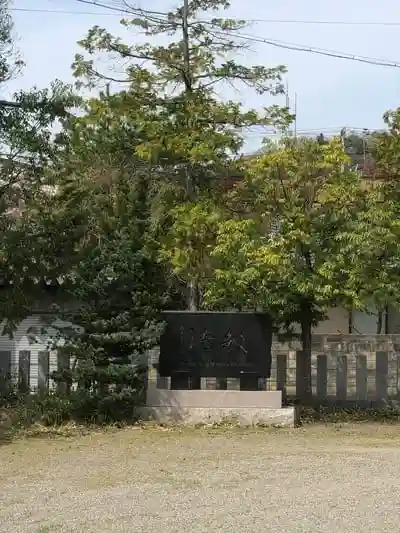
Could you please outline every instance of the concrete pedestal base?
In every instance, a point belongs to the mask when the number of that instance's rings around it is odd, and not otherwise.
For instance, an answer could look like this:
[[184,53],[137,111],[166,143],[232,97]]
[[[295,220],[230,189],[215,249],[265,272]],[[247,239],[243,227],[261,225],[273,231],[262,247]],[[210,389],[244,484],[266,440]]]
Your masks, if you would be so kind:
[[172,424],[195,425],[231,422],[244,426],[248,426],[260,424],[268,426],[284,427],[293,427],[296,421],[295,408],[291,407],[282,408],[282,391],[251,391],[229,390],[174,390],[157,388],[156,383],[149,383],[146,398],[146,405],[141,408],[140,414],[142,419],[156,421],[163,424]]
[[235,423],[241,426],[248,426],[260,424],[273,427],[295,427],[295,407],[275,408],[245,407],[226,408],[220,407],[193,407],[171,406],[145,406],[140,409],[140,415],[143,420],[152,420],[164,424],[181,424],[191,426],[196,425],[229,422]]

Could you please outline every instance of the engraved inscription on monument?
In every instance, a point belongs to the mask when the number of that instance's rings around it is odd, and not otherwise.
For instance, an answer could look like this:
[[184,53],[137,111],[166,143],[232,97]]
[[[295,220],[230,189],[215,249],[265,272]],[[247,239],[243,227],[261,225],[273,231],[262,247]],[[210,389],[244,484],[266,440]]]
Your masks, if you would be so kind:
[[255,376],[268,378],[270,374],[271,361],[272,323],[269,315],[263,313],[213,312],[183,312],[166,312],[164,316],[166,327],[160,341],[160,349],[159,372],[161,376],[170,376],[175,373],[186,373],[192,375],[204,377],[239,377],[244,373],[250,373]]

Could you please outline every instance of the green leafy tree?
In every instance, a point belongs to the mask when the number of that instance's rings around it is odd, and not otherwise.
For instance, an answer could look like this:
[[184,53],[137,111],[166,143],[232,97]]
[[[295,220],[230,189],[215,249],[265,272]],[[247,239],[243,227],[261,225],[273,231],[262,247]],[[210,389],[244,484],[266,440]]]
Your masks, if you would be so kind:
[[[382,195],[382,203],[394,222],[399,219],[400,209],[400,143],[399,139],[400,123],[400,109],[395,109],[386,112],[383,117],[386,126],[385,130],[373,132],[369,137],[373,162],[373,171],[370,176],[371,178],[371,183],[377,184],[378,182]],[[398,283],[399,263],[398,259],[394,258],[390,262],[390,278],[391,294],[389,294],[388,302],[395,309],[399,309],[400,305],[400,299],[392,296],[398,292]],[[390,251],[382,245],[381,255],[383,261],[389,254],[393,254],[398,245],[396,241]],[[377,307],[380,312],[378,316],[381,317],[382,313],[382,308]],[[377,270],[381,276],[384,271]]]
[[[13,38],[13,23],[9,8],[10,0],[1,0],[0,3],[0,82],[3,83],[8,81],[18,74],[23,66],[23,62],[19,56],[18,51],[15,46]],[[0,104],[3,107],[13,103],[2,100]]]
[[[0,320],[6,319],[7,330],[11,331],[17,322],[29,314],[33,301],[37,297],[38,281],[42,281],[46,274],[45,264],[41,263],[32,252],[35,246],[32,240],[33,233],[32,216],[38,198],[46,193],[43,188],[45,169],[51,164],[58,149],[52,132],[55,125],[63,121],[77,101],[71,90],[59,82],[55,82],[49,89],[41,90],[35,88],[28,92],[20,92],[14,95],[12,100],[0,100],[0,233],[1,237],[0,254],[0,278],[4,288],[0,292]],[[4,84],[20,71],[23,65],[13,45],[13,24],[9,13],[7,1],[1,0],[0,5],[0,86]]]
[[77,391],[70,393],[71,407],[76,416],[101,420],[132,418],[134,406],[144,385],[142,371],[147,367],[146,354],[158,341],[160,332],[159,311],[165,303],[166,289],[162,270],[155,260],[153,243],[149,237],[149,168],[135,156],[135,132],[119,123],[119,114],[113,114],[114,97],[103,96],[88,102],[83,116],[71,118],[59,141],[64,147],[52,173],[55,192],[50,205],[42,205],[42,211],[38,217],[38,228],[42,228],[43,239],[40,245],[54,270],[62,280],[57,299],[69,305],[54,310],[56,317],[70,324],[59,328],[59,335],[66,341],[58,353],[71,361],[71,367],[55,374],[55,379],[69,391],[74,384]]
[[[230,197],[230,208],[234,215],[220,224],[213,256],[219,262],[205,296],[209,306],[221,305],[273,312],[276,322],[287,327],[295,323],[300,324],[303,353],[302,362],[302,373],[304,377],[299,394],[306,402],[311,395],[311,349],[312,327],[324,317],[328,308],[338,306],[364,308],[373,295],[377,302],[387,301],[391,290],[389,273],[398,231],[391,215],[391,207],[382,205],[380,188],[370,189],[365,187],[361,175],[348,169],[348,160],[339,138],[324,144],[311,140],[288,141],[279,151],[266,153],[252,163],[244,180],[236,186]],[[382,257],[382,248],[389,252]]]
[[159,254],[160,260],[170,263],[172,272],[183,285],[187,284],[192,287],[196,299],[191,301],[194,305],[189,309],[193,311],[202,307],[202,291],[205,281],[212,272],[212,264],[211,253],[214,248],[218,223],[221,219],[222,213],[215,204],[206,200],[195,203],[186,203],[171,209],[171,215],[173,222],[168,234],[162,241]]
[[[128,29],[142,31],[149,41],[145,44],[130,46],[97,25],[92,28],[85,39],[80,42],[87,54],[76,55],[74,66],[79,83],[96,88],[102,83],[123,83],[127,88],[119,94],[129,116],[137,125],[140,142],[136,148],[136,154],[150,163],[153,169],[164,169],[157,195],[163,205],[163,215],[158,219],[157,228],[159,238],[167,235],[173,222],[170,208],[181,202],[195,202],[198,197],[212,191],[231,175],[234,157],[239,153],[243,142],[243,129],[257,125],[285,125],[290,119],[287,109],[274,105],[261,110],[244,108],[239,102],[218,97],[218,86],[230,84],[251,88],[260,95],[274,95],[282,92],[281,76],[285,71],[285,67],[246,66],[233,59],[233,55],[247,46],[239,31],[245,26],[245,22],[219,18],[204,21],[205,12],[228,8],[231,3],[225,0],[184,0],[181,6],[164,13],[124,6],[127,17],[120,22]],[[124,76],[99,68],[98,55],[112,57],[112,65],[120,58]],[[198,291],[191,281],[186,280],[189,286],[188,306],[195,309]],[[165,44],[153,44],[152,39],[161,38]],[[175,252],[171,249],[171,264]]]
[[342,132],[342,137],[344,148],[354,168],[358,170],[366,177],[373,177],[375,166],[375,157],[374,157],[376,142],[376,138],[379,133],[366,130],[361,131],[361,132],[344,129]]
[[384,114],[384,121],[387,127],[387,131],[376,132],[374,136],[374,156],[376,163],[376,169],[374,175],[375,178],[386,183],[388,194],[393,198],[398,197],[397,191],[399,190],[398,184],[400,176],[400,142],[399,138],[400,126],[400,108],[389,111]]

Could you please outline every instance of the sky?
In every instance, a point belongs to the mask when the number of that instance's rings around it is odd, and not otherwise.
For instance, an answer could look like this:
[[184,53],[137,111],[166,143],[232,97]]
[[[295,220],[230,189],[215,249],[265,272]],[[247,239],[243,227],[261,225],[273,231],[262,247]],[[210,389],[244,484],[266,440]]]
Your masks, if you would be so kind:
[[[289,50],[258,42],[252,44],[252,50],[238,59],[248,64],[261,64],[265,66],[287,65],[287,80],[292,108],[297,94],[297,129],[299,133],[339,132],[342,127],[376,129],[383,127],[382,115],[385,111],[400,106],[400,68],[365,64],[350,60],[322,56],[314,53]],[[245,33],[262,38],[308,47],[344,52],[351,55],[388,60],[400,66],[400,3],[394,0],[367,0],[350,4],[345,0],[337,0],[333,2],[286,0],[271,2],[264,0],[232,0],[227,16],[255,21]],[[7,96],[16,91],[34,86],[45,87],[54,79],[72,82],[71,65],[75,53],[79,52],[77,41],[83,38],[89,28],[96,24],[117,35],[124,35],[134,44],[136,36],[131,32],[128,36],[120,27],[119,16],[105,9],[82,4],[74,0],[14,0],[12,7],[18,46],[27,65],[22,75],[8,85],[5,91]],[[255,99],[253,93],[241,86],[232,96],[247,106],[283,103],[269,96]],[[248,134],[247,151],[258,149],[265,132],[255,130]],[[179,0],[151,0],[151,9],[166,11],[177,4]],[[298,21],[342,21],[348,24],[310,24]],[[141,0],[141,7],[149,7],[150,1]],[[53,13],[58,10],[74,13]],[[44,12],[25,11],[30,9]]]

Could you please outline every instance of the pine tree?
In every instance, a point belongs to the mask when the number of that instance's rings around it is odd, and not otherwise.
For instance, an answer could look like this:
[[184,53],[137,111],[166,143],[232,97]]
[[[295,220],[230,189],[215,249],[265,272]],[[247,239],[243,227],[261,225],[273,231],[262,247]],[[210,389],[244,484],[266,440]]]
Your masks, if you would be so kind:
[[162,271],[154,259],[154,248],[148,236],[149,216],[148,188],[149,184],[148,169],[137,158],[131,148],[136,143],[133,131],[112,127],[118,123],[118,115],[112,120],[113,97],[104,96],[88,102],[84,116],[73,118],[63,133],[64,152],[53,172],[57,190],[46,218],[43,212],[40,219],[48,227],[58,229],[60,246],[55,258],[53,249],[52,260],[62,279],[59,296],[67,305],[54,311],[56,317],[67,322],[67,326],[59,327],[59,335],[66,342],[59,352],[60,360],[69,361],[70,368],[65,367],[53,376],[68,393],[73,415],[81,418],[101,420],[132,419],[135,404],[140,400],[148,350],[158,342],[160,332],[159,311],[164,303],[165,284]]
[[[246,26],[246,22],[215,17],[205,21],[206,13],[228,8],[231,3],[226,0],[184,0],[180,7],[164,13],[124,6],[126,18],[120,22],[129,30],[142,30],[149,40],[148,44],[130,46],[98,26],[92,28],[85,39],[80,42],[87,54],[76,55],[75,73],[79,84],[93,88],[105,83],[123,83],[126,89],[120,92],[121,106],[126,111],[128,119],[136,123],[141,142],[135,147],[137,155],[148,161],[161,177],[155,188],[155,205],[161,206],[153,212],[153,219],[157,215],[157,238],[167,237],[174,221],[171,210],[179,203],[186,202],[192,203],[205,194],[212,195],[230,178],[234,164],[243,144],[243,131],[254,126],[285,126],[290,119],[287,109],[274,105],[258,110],[244,107],[239,102],[219,97],[218,92],[224,85],[249,88],[259,95],[272,96],[283,92],[281,78],[285,71],[284,67],[247,66],[236,61],[233,56],[247,47],[239,31]],[[97,59],[105,55],[123,63],[124,76],[118,77],[106,70],[99,70]],[[188,307],[193,310],[197,307],[199,288],[191,279],[185,279],[188,289]],[[167,44],[152,44],[155,37],[164,39]],[[167,264],[171,265],[173,252],[170,258],[164,253]]]

